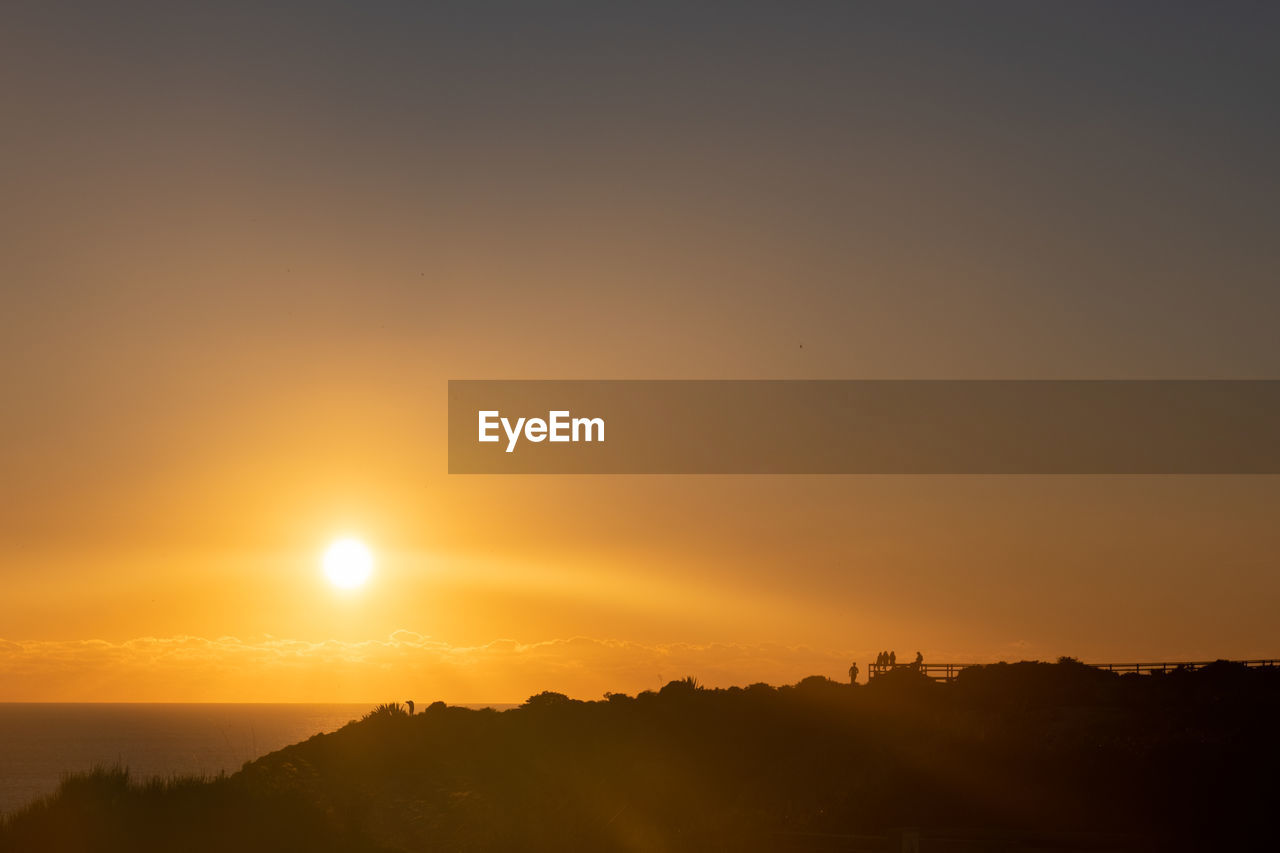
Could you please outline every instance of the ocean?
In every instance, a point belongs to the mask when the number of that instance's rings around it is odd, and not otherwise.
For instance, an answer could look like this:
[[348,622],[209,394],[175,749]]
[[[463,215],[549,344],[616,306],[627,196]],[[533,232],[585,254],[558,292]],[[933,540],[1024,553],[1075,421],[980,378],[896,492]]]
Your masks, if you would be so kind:
[[372,710],[373,704],[76,704],[0,703],[0,813],[10,812],[56,789],[63,773],[85,771],[98,764],[127,766],[135,777],[231,773],[250,760],[321,732],[331,732]]

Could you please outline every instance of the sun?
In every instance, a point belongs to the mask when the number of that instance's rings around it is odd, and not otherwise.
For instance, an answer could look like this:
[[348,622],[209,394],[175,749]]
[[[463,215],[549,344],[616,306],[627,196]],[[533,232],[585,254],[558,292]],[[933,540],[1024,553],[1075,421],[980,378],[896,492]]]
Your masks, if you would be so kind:
[[325,574],[335,586],[346,589],[356,588],[366,583],[372,573],[374,562],[373,552],[363,543],[356,538],[341,538],[330,544],[324,553],[322,561]]

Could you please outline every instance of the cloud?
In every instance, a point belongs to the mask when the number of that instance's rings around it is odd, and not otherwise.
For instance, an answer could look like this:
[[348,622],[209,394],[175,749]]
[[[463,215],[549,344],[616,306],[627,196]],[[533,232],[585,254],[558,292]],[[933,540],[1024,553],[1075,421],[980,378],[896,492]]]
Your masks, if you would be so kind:
[[583,698],[597,698],[607,690],[637,692],[689,674],[715,687],[759,681],[787,683],[817,672],[839,678],[852,658],[849,653],[777,644],[648,644],[608,638],[571,637],[530,642],[499,638],[479,646],[455,646],[410,630],[397,630],[384,639],[353,642],[333,640],[309,641],[263,635],[255,638],[178,636],[140,637],[121,642],[97,640],[55,641],[0,641],[0,701],[380,701],[412,695],[418,702],[440,699],[452,702],[517,701],[547,688]]

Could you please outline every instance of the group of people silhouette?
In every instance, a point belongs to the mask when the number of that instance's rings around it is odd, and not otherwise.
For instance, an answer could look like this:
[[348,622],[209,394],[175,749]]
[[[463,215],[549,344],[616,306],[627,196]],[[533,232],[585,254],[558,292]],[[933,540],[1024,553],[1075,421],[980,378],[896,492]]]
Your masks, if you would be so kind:
[[[882,651],[877,655],[876,664],[877,667],[887,667],[892,668],[898,665],[895,651]],[[923,656],[921,652],[917,651],[914,662],[910,666],[916,669],[922,668],[923,663]]]
[[[883,669],[891,669],[897,667],[896,652],[892,651],[882,651],[877,656],[872,669],[872,675]],[[923,656],[921,652],[917,651],[914,662],[906,666],[918,671],[923,671]],[[858,664],[855,662],[850,665],[848,672],[850,683],[857,683],[859,672]]]

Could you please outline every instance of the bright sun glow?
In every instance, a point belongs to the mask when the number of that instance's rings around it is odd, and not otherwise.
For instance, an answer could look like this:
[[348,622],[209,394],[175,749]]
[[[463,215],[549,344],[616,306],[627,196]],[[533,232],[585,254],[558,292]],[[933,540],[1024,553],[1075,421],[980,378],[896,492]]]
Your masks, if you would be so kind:
[[326,575],[333,584],[342,588],[354,588],[363,585],[371,575],[374,561],[373,553],[366,545],[354,538],[343,538],[332,543],[325,552],[323,558],[323,567]]

